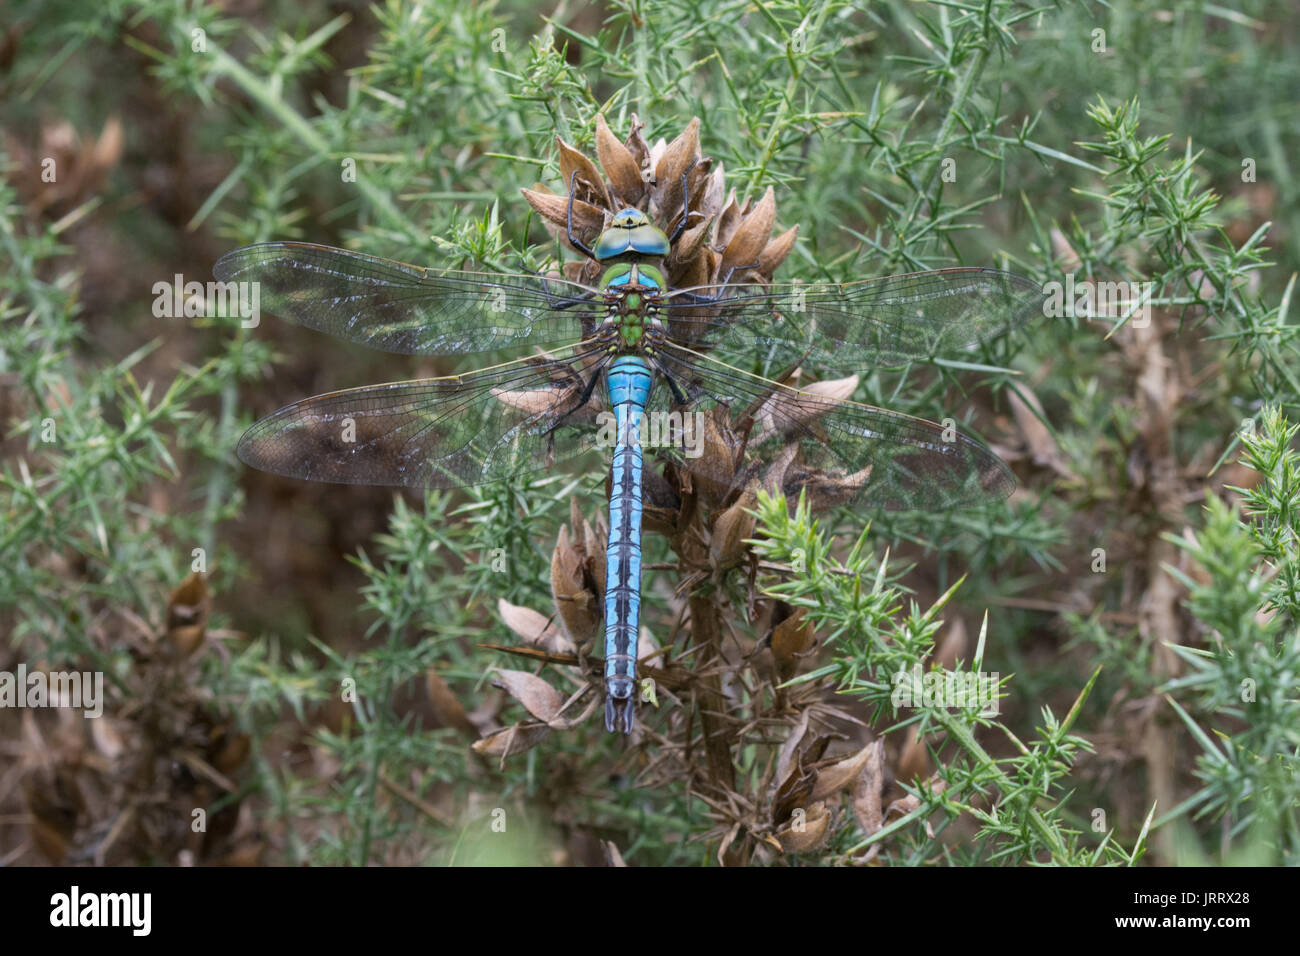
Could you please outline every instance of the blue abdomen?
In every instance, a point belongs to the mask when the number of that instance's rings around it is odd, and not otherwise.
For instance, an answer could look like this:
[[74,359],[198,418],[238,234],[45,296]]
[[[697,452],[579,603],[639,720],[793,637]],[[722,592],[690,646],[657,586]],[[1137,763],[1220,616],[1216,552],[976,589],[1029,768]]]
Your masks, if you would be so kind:
[[606,729],[630,732],[633,722],[640,601],[642,499],[641,481],[643,461],[638,432],[652,386],[652,372],[643,358],[626,356],[615,359],[606,371],[609,403],[613,408],[616,425],[616,442],[611,461],[611,492],[609,506],[609,535],[606,558],[605,626]]

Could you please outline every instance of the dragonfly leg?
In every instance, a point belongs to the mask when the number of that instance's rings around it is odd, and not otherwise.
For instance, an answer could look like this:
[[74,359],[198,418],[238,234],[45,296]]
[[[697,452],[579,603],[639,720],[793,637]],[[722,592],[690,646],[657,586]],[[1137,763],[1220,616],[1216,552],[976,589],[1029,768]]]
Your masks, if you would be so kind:
[[575,195],[577,170],[575,169],[571,175],[569,187],[569,199],[567,213],[567,237],[571,245],[589,258],[594,259],[596,258],[592,250],[576,236],[573,230],[573,210]]
[[547,308],[555,310],[563,310],[573,306],[592,302],[595,295],[577,296],[564,296],[552,293],[549,282],[554,277],[540,270],[536,270],[523,266],[521,270],[542,280],[542,291],[547,299]]
[[681,177],[683,193],[683,207],[680,222],[669,237],[670,245],[675,244],[687,227],[690,213],[689,202],[689,191],[687,177],[699,161],[698,157],[686,168]]
[[661,363],[656,363],[656,367],[661,373],[669,388],[675,402],[679,405],[685,406],[689,404],[690,398],[671,374],[665,369]]
[[586,383],[583,391],[579,400],[571,410],[565,414],[570,414],[583,406],[588,402],[592,395],[596,384],[599,379],[600,368],[597,368],[590,377]]
[[553,436],[556,430],[574,413],[585,406],[590,399],[600,377],[600,373],[603,363],[600,367],[596,368],[585,384],[582,394],[572,407],[559,416],[554,423],[548,430],[547,434]]
[[723,287],[729,285],[732,277],[738,271],[742,272],[758,268],[762,264],[758,261],[745,265],[731,267],[728,271],[722,283]]

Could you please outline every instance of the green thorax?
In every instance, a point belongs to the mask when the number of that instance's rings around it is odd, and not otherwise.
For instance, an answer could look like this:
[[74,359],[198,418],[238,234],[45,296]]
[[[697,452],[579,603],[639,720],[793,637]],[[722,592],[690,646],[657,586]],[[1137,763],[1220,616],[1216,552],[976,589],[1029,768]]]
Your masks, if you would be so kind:
[[667,286],[661,267],[661,261],[671,248],[666,235],[651,223],[644,213],[633,209],[624,209],[612,219],[610,225],[596,240],[593,249],[596,260],[612,263],[601,276],[600,284],[610,304],[611,315],[619,319],[619,331],[626,348],[635,349],[640,343],[645,330],[645,320],[655,314],[657,297],[666,291]]
[[645,329],[645,321],[656,314],[659,296],[666,288],[663,272],[655,265],[634,261],[616,263],[604,272],[600,284],[608,300],[611,315],[619,320],[619,330],[626,346],[630,349],[639,345]]

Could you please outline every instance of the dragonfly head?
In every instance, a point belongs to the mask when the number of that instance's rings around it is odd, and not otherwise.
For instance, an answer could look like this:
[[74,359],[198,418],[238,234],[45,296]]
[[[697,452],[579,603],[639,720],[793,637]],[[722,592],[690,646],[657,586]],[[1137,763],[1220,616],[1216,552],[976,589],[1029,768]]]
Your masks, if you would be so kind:
[[667,235],[651,223],[645,213],[631,208],[625,208],[614,215],[605,231],[600,234],[593,247],[594,256],[599,262],[629,254],[659,257],[667,255],[670,245]]

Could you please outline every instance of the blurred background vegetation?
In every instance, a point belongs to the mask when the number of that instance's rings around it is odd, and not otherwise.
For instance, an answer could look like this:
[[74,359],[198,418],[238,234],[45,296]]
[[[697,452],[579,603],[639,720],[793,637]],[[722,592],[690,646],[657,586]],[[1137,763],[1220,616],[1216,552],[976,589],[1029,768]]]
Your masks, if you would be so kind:
[[[1290,320],[1300,206],[1289,157],[1300,153],[1300,23],[1287,3],[823,3],[650,0],[629,3],[73,2],[10,2],[0,32],[0,665],[104,671],[106,717],[0,709],[0,861],[8,863],[602,863],[665,864],[1276,863],[1297,862],[1300,475],[1291,449],[1300,402],[1297,324]],[[779,228],[799,225],[799,241],[779,277],[836,280],[961,263],[999,265],[1047,282],[1076,277],[1155,283],[1151,323],[1046,319],[995,344],[986,366],[865,375],[856,398],[931,419],[955,416],[1013,465],[1022,487],[1005,505],[958,515],[883,515],[844,509],[818,522],[764,503],[754,555],[826,554],[800,574],[757,577],[753,588],[808,610],[819,648],[800,666],[855,716],[798,754],[809,780],[852,769],[854,786],[818,791],[826,830],[806,846],[776,838],[793,805],[772,775],[790,731],[734,740],[728,794],[668,741],[613,739],[595,719],[500,760],[469,743],[526,716],[489,670],[527,666],[479,645],[513,643],[508,606],[551,614],[551,553],[574,500],[590,522],[603,510],[603,475],[565,475],[445,496],[310,484],[247,472],[232,454],[243,427],[282,404],[326,390],[456,371],[447,361],[370,354],[269,319],[251,331],[230,318],[154,317],[154,284],[208,279],[220,253],[253,240],[302,238],[428,265],[539,269],[556,248],[518,193],[540,181],[559,191],[556,135],[592,155],[597,113],[622,137],[637,113],[652,143],[701,118],[701,143],[742,199],[775,189]],[[892,711],[889,674],[911,661],[950,668],[975,662],[1008,678],[999,717]],[[646,628],[666,642],[681,608],[665,545],[650,536]],[[728,579],[740,658],[761,672],[769,641],[744,574]]]

